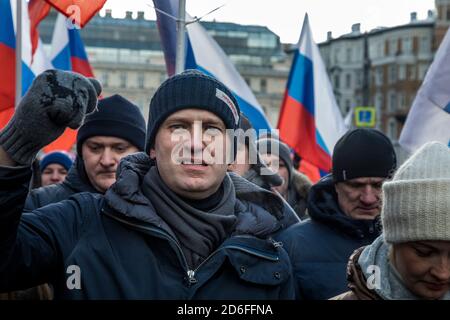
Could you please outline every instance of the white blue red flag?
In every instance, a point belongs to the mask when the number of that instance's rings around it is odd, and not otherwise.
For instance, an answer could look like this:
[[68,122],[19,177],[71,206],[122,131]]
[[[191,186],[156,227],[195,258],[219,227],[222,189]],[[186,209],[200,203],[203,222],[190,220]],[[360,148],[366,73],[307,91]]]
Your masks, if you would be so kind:
[[413,152],[425,143],[432,141],[439,141],[450,146],[450,31],[447,32],[436,54],[433,62],[428,71],[409,112],[399,140],[401,146],[409,152]]
[[[346,129],[342,116],[335,99],[330,81],[318,47],[313,39],[307,15],[306,14],[298,46],[295,52],[286,90],[280,112],[278,127],[281,140],[288,144],[301,157],[302,161],[312,165],[318,168],[321,176],[331,171],[332,151],[337,140],[345,133]],[[317,174],[312,180],[316,180]]]
[[[247,117],[256,130],[264,129],[271,130],[272,128],[260,104],[259,104],[251,90],[222,49],[217,43],[197,21],[187,25],[187,44],[185,69],[196,69],[214,77],[226,85],[233,93],[239,104],[241,110]],[[156,9],[158,26],[166,61],[167,70],[169,75],[173,74],[175,69],[176,45],[176,23],[174,19],[163,14]],[[153,0],[155,7],[156,8],[169,14],[174,17],[178,17],[178,1],[174,0]],[[193,19],[186,13],[187,20]]]
[[[93,71],[89,63],[88,58],[79,31],[78,27],[63,15],[59,13],[56,20],[52,40],[52,50],[50,56],[51,62],[55,69],[67,70],[76,72],[88,77],[94,77]],[[44,148],[45,153],[55,150],[70,150],[76,140],[77,131],[69,128],[67,128],[63,134],[56,140]]]
[[[2,70],[2,75],[0,78],[0,128],[5,126],[14,112],[16,73],[15,75],[16,49],[16,34],[17,24],[16,20],[17,4],[17,0],[0,0],[0,70]],[[22,30],[21,47],[22,56],[21,60],[22,72],[21,80],[22,88],[21,97],[27,91],[34,78],[40,73],[48,69],[53,68],[43,49],[43,46],[36,32],[36,17],[40,14],[35,10],[28,9],[36,2],[33,0],[28,3],[24,0],[22,0],[22,9],[21,26]],[[30,17],[29,13],[35,14],[36,16]],[[34,38],[34,47],[31,39]]]

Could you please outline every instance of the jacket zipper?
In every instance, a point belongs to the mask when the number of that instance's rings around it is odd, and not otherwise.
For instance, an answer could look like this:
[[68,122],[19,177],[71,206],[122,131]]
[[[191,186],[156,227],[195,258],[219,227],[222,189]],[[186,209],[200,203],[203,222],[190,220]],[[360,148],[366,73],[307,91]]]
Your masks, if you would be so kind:
[[[215,255],[222,250],[227,249],[233,249],[238,250],[262,258],[273,261],[277,261],[280,259],[278,257],[266,255],[262,253],[259,253],[253,250],[245,248],[235,245],[228,245],[220,247],[214,251],[203,261],[197,266],[194,270],[190,269],[185,256],[178,241],[174,239],[168,234],[166,232],[154,227],[148,227],[129,222],[125,220],[115,216],[109,213],[102,209],[103,213],[112,218],[120,222],[135,228],[144,230],[152,232],[158,234],[169,241],[173,243],[177,248],[185,266],[185,270],[187,277],[189,286],[191,286],[198,282],[195,276],[201,266],[202,266],[208,261]],[[246,236],[237,236],[235,237],[246,238]]]
[[[193,270],[188,270],[188,276],[189,282],[194,285],[197,281],[195,277],[195,276],[199,269],[215,255],[222,250],[227,249],[233,249],[245,252],[246,253],[262,258],[273,261],[277,261],[280,259],[277,257],[271,256],[256,252],[256,251],[241,247],[242,246],[232,245],[226,245],[220,247],[214,251],[204,260]],[[240,237],[245,238],[245,236],[237,236],[235,237]]]

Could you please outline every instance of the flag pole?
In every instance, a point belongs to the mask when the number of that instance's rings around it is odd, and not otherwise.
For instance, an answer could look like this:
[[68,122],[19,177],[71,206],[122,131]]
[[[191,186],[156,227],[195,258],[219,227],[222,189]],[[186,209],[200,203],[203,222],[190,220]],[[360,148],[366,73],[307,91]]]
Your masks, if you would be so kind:
[[178,74],[184,71],[185,65],[185,37],[186,25],[185,21],[186,11],[185,9],[186,5],[186,0],[179,0],[179,10],[177,24],[177,36],[176,59],[176,64],[175,73]]
[[21,66],[22,60],[22,0],[17,0],[16,11],[16,45],[15,56],[16,60],[15,71],[16,78],[15,91],[15,106],[17,107],[21,99],[22,87],[22,64]]

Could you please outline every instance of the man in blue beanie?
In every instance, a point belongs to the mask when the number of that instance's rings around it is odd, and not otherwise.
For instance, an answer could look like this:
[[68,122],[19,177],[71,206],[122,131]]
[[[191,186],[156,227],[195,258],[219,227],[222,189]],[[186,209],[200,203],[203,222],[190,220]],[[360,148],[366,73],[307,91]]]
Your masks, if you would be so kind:
[[[235,158],[222,150],[230,150],[233,139],[228,133],[238,128],[240,120],[239,106],[231,91],[219,81],[198,71],[189,70],[165,80],[151,100],[145,152],[132,154],[121,160],[116,181],[103,196],[82,192],[66,200],[22,215],[22,208],[27,192],[20,187],[30,181],[29,163],[17,157],[14,151],[0,143],[0,230],[0,292],[28,286],[40,281],[53,283],[56,299],[231,299],[262,300],[293,299],[294,287],[289,258],[281,244],[273,240],[273,235],[282,228],[280,221],[289,208],[278,196],[253,184],[233,173],[227,173],[228,164]],[[68,120],[84,113],[76,107],[64,123],[56,124],[53,117],[45,117],[42,121],[49,121],[59,129]],[[51,104],[50,115],[58,114],[59,106]],[[36,105],[24,103],[21,107],[34,109]],[[0,142],[4,133],[0,131]]]
[[71,166],[73,161],[67,153],[60,151],[55,151],[44,155],[40,162],[41,182],[42,186],[46,186],[62,182],[64,181]]
[[114,95],[109,97],[99,100],[96,110],[85,118],[84,124],[79,129],[77,135],[77,156],[74,163],[70,169],[66,178],[62,183],[32,190],[27,199],[25,210],[31,210],[69,198],[73,194],[81,192],[104,193],[116,180],[116,171],[122,158],[132,153],[144,150],[146,129],[145,121],[138,107],[120,95]]

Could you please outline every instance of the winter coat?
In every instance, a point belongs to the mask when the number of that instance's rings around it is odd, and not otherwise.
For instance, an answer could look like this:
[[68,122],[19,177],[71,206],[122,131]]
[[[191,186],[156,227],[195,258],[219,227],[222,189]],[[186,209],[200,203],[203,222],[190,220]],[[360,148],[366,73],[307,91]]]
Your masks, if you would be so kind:
[[[262,175],[260,170],[264,164],[259,163],[258,165],[253,165],[243,177],[243,178],[260,187],[271,192],[274,192],[271,190],[272,186],[278,186],[282,184],[283,180],[278,174],[268,175]],[[290,209],[286,211],[283,220],[281,221],[283,230],[301,221],[300,217],[294,209],[286,202]],[[276,195],[279,197],[285,202],[280,195]]]
[[83,161],[80,157],[77,157],[74,163],[70,169],[66,178],[63,182],[31,190],[27,198],[24,210],[29,211],[39,208],[51,203],[55,203],[67,199],[74,194],[84,192],[99,193],[91,184],[85,172]]
[[[66,178],[62,183],[55,184],[31,190],[26,200],[24,211],[31,211],[52,203],[56,203],[69,198],[71,195],[82,192],[90,192],[97,193],[90,183],[85,172],[84,165],[82,159],[77,157],[74,164],[70,169]],[[51,300],[53,296],[52,290],[47,283],[42,285],[24,290],[0,294],[0,300]]]
[[[385,242],[383,236],[380,236],[371,244],[355,251],[350,258],[347,269],[348,286],[351,290],[333,298],[333,300],[418,300],[422,299],[410,291],[404,284],[402,277],[390,261],[390,245]],[[450,300],[450,289],[440,300]]]
[[296,281],[297,299],[317,300],[328,299],[347,291],[346,270],[348,259],[355,249],[370,244],[380,233],[379,221],[354,220],[343,213],[338,204],[333,180],[330,175],[325,177],[312,187],[309,193],[307,207],[310,218],[305,221],[291,227],[281,234],[279,238],[290,256]]
[[308,177],[302,173],[296,170],[292,170],[292,177],[291,181],[289,185],[288,194],[288,201],[289,205],[293,208],[299,218],[303,220],[307,218],[306,209],[308,194],[312,184]]
[[269,212],[281,220],[284,210],[283,203],[278,201],[265,191],[234,175],[230,175],[235,186],[237,199],[242,210],[235,213],[237,217],[237,230],[248,230],[246,234],[232,235],[194,270],[189,270],[178,241],[165,230],[163,221],[140,189],[140,184],[149,167],[149,158],[142,152],[122,159],[118,173],[118,180],[105,195],[82,193],[73,196],[67,200],[44,207],[29,213],[22,214],[22,208],[25,201],[30,173],[28,168],[0,168],[0,205],[3,209],[0,215],[0,292],[24,288],[45,282],[53,283],[56,299],[288,299],[294,298],[294,286],[289,258],[279,242],[272,240],[271,235],[281,227]]
[[356,250],[351,256],[348,263],[347,269],[347,273],[348,287],[350,290],[335,297],[330,300],[382,300],[380,296],[373,290],[369,289],[366,282],[366,279],[358,263],[358,260],[364,248],[363,247]]

